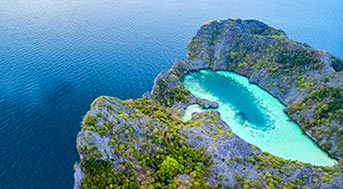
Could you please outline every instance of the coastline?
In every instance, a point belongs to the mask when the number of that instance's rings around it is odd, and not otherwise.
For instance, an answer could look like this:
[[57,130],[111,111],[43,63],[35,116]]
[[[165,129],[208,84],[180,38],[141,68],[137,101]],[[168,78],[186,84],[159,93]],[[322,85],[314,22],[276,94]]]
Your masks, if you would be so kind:
[[[247,187],[270,188],[277,186],[291,187],[328,188],[335,188],[343,186],[342,166],[338,165],[330,167],[321,167],[294,161],[290,161],[271,155],[244,141],[231,132],[230,127],[222,120],[217,112],[194,113],[193,120],[185,123],[179,122],[186,106],[193,104],[199,104],[199,99],[195,97],[182,85],[181,80],[185,74],[204,69],[232,71],[248,78],[250,83],[255,83],[278,99],[287,106],[288,111],[296,101],[311,95],[309,91],[298,90],[302,83],[291,83],[290,87],[282,88],[298,76],[306,79],[308,75],[317,74],[315,80],[311,79],[308,83],[315,83],[319,85],[326,74],[336,75],[329,54],[324,54],[288,39],[282,31],[270,27],[261,22],[254,20],[228,20],[223,21],[213,21],[201,27],[190,43],[188,57],[185,62],[176,62],[170,70],[161,72],[155,79],[153,90],[141,99],[124,101],[111,97],[100,97],[93,102],[90,110],[84,118],[82,131],[78,135],[77,145],[81,160],[81,170],[87,173],[82,177],[80,172],[75,173],[75,188],[79,187],[80,179],[87,178],[92,179],[88,173],[88,168],[83,166],[83,162],[95,162],[110,161],[112,166],[105,168],[118,174],[122,174],[118,166],[122,164],[127,165],[135,164],[129,172],[135,175],[140,167],[153,171],[157,171],[153,168],[136,162],[141,155],[149,157],[155,153],[159,154],[158,148],[162,148],[166,138],[157,135],[165,129],[175,131],[176,142],[186,143],[187,149],[197,150],[195,152],[211,157],[212,163],[204,163],[207,174],[200,173],[197,181],[212,187],[226,186],[231,187],[243,186]],[[124,142],[124,149],[141,150],[146,148],[142,146],[146,141],[153,144],[145,150],[151,154],[133,154],[130,150],[125,152],[111,146],[118,146],[121,140],[126,141],[132,138],[142,138],[133,140],[135,145]],[[173,174],[179,184],[185,184],[186,188],[197,185],[189,173],[181,171],[178,175]],[[300,118],[299,114],[307,113],[306,109],[289,114],[291,118],[299,122]],[[154,184],[153,180],[158,178],[154,175],[141,173],[144,178]],[[339,77],[327,84],[342,86],[343,78]],[[316,143],[323,148],[323,141],[315,138]],[[157,137],[157,141],[151,141],[145,136]],[[131,182],[140,185],[142,180],[138,179]],[[338,149],[328,149],[331,155]],[[288,63],[287,59],[295,59],[294,63]],[[128,130],[124,135],[119,133],[124,129]],[[118,142],[112,137],[121,138]],[[281,53],[273,52],[278,48]],[[334,157],[341,158],[337,153]],[[155,123],[149,126],[145,123]],[[271,45],[276,48],[267,48]],[[331,127],[341,126],[336,124]],[[313,132],[308,134],[313,137]],[[128,158],[126,154],[133,159]]]

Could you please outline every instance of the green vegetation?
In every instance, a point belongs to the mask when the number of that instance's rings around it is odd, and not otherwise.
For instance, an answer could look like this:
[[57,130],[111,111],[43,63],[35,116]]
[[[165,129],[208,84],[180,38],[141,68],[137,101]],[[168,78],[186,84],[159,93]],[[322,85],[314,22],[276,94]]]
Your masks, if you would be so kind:
[[[292,114],[310,109],[312,109],[314,113],[310,120],[302,119],[301,118],[300,123],[306,130],[315,130],[321,127],[320,135],[313,136],[319,140],[324,137],[326,138],[339,137],[335,145],[338,147],[340,155],[341,157],[343,154],[343,128],[329,128],[333,121],[334,122],[339,124],[343,124],[343,89],[336,87],[332,87],[324,86],[324,88],[313,91],[309,96],[304,98],[302,101],[294,103],[294,105],[289,109],[289,113]],[[329,145],[325,145],[324,149],[328,150],[332,147]]]
[[[278,36],[285,37],[284,31],[276,29],[265,24],[257,20],[249,20],[233,19],[229,19],[230,21],[239,25],[241,25],[247,28],[247,33],[252,34],[250,35],[265,36]],[[212,23],[209,23],[206,25],[210,25]]]
[[[318,141],[324,141],[321,146],[328,151],[334,146],[338,146],[338,151],[333,151],[331,155],[342,157],[343,153],[343,128],[334,126],[343,124],[343,90],[338,87],[330,87],[335,80],[336,75],[330,75],[319,79],[308,73],[314,70],[322,71],[323,65],[321,59],[325,52],[313,50],[303,45],[288,39],[282,31],[267,26],[259,22],[236,19],[224,24],[220,21],[216,21],[205,24],[196,36],[190,42],[187,62],[176,62],[172,69],[162,73],[156,80],[151,100],[147,98],[123,101],[109,97],[101,97],[92,103],[90,112],[84,117],[78,148],[81,158],[81,170],[85,173],[81,188],[213,188],[222,188],[231,186],[235,188],[299,188],[306,189],[314,187],[319,187],[321,183],[329,184],[336,183],[342,176],[343,157],[340,165],[332,167],[319,167],[294,161],[290,161],[262,152],[252,145],[248,155],[228,156],[217,158],[210,153],[206,153],[202,146],[192,147],[185,141],[202,137],[211,142],[207,148],[213,152],[224,143],[236,140],[235,136],[229,129],[217,124],[221,121],[218,112],[195,113],[192,121],[182,122],[177,104],[188,105],[192,99],[192,95],[180,82],[184,74],[189,73],[193,68],[194,62],[202,61],[204,65],[212,69],[219,65],[225,65],[226,69],[249,77],[253,75],[259,79],[269,78],[267,82],[263,83],[263,87],[282,97],[295,88],[301,96],[300,100],[296,101],[291,100],[287,107],[288,113],[296,120]],[[109,148],[110,152],[104,150],[91,140],[97,137],[110,140],[104,146]],[[332,65],[337,72],[343,70],[343,64],[341,59],[332,57]],[[210,172],[211,168],[216,165],[226,166],[230,168],[229,173]],[[218,51],[217,44],[227,39],[222,44],[229,46]],[[209,176],[213,180],[218,183],[211,187],[208,182]],[[259,174],[253,175],[254,180],[248,179],[254,171]],[[232,23],[240,25],[234,28]],[[230,35],[225,37],[226,33],[230,31]],[[198,100],[199,104],[203,104],[202,100]],[[329,139],[336,142],[330,144]]]
[[341,59],[339,59],[335,57],[333,57],[332,60],[333,68],[337,71],[342,71],[343,69],[343,60]]
[[157,81],[157,85],[159,90],[159,95],[155,95],[154,97],[162,102],[164,102],[165,105],[169,107],[176,102],[185,102],[187,101],[186,96],[190,96],[190,92],[186,89],[179,86],[173,87],[172,87],[168,89],[167,84],[168,82],[164,79],[160,79]]
[[89,158],[82,160],[81,165],[85,174],[85,176],[82,181],[82,186],[80,187],[85,189],[92,188],[111,188],[109,189],[116,188],[139,188],[136,182],[137,176],[127,169],[125,171],[117,172],[113,169],[109,160],[108,161],[100,160],[96,160],[92,158]]
[[[227,70],[235,72],[255,80],[262,87],[276,96],[281,100],[289,99],[286,101],[288,112],[292,118],[302,125],[305,130],[310,131],[311,135],[321,146],[325,150],[329,152],[333,156],[337,158],[342,157],[341,162],[343,162],[343,139],[342,135],[343,111],[341,108],[342,104],[342,94],[338,90],[342,90],[341,78],[341,73],[329,73],[327,66],[332,64],[335,71],[343,71],[343,60],[332,56],[323,51],[315,50],[306,45],[298,43],[287,38],[282,31],[270,27],[257,21],[232,19],[224,24],[219,21],[211,22],[203,26],[196,36],[191,41],[188,47],[192,55],[189,59],[190,62],[201,61],[211,69],[215,69],[215,65],[223,66],[225,63]],[[329,87],[336,84],[336,89],[328,89]],[[223,30],[228,33],[219,32]],[[221,47],[220,51],[216,48]],[[338,149],[334,147],[338,145]],[[322,96],[325,94],[329,96]],[[300,102],[293,102],[296,100]]]
[[[153,95],[153,99],[162,105],[169,107],[178,102],[188,102],[187,97],[191,95],[191,93],[182,85],[180,81],[186,70],[185,64],[182,62],[178,62],[174,65],[173,69],[169,70],[167,73],[163,73],[163,77],[158,78],[156,82],[157,82],[157,84],[154,88]],[[170,87],[169,83],[175,83],[175,85]]]
[[[113,167],[113,160],[110,159],[104,160],[97,159],[102,156],[94,155],[89,149],[81,150],[85,155],[81,162],[81,167],[86,176],[82,181],[82,188],[140,188],[141,186],[145,188],[175,188],[179,186],[180,182],[176,176],[185,174],[190,176],[189,186],[192,188],[207,187],[205,175],[210,173],[208,169],[211,164],[211,158],[205,154],[203,149],[195,149],[187,145],[186,141],[179,134],[181,128],[186,127],[180,119],[167,110],[145,98],[126,102],[122,110],[133,108],[136,110],[128,115],[127,121],[131,120],[135,118],[143,117],[149,120],[141,129],[145,129],[146,138],[142,141],[135,136],[134,131],[129,127],[117,128],[115,123],[100,127],[94,124],[94,119],[88,115],[84,120],[84,129],[89,129],[91,124],[98,132],[100,128],[109,127],[107,132],[103,135],[112,135],[111,145],[113,146],[115,156],[124,157],[125,161],[120,162],[117,169]],[[103,108],[107,106],[113,106],[113,104],[105,105],[102,101],[111,101],[105,97],[102,97],[97,104],[98,108]],[[97,118],[101,118],[100,113]],[[126,117],[122,114],[121,118]],[[157,123],[158,127],[154,127]]]

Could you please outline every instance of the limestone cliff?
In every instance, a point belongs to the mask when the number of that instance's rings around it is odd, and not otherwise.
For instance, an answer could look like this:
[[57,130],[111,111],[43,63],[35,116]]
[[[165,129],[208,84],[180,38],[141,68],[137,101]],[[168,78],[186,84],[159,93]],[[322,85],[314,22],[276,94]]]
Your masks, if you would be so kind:
[[244,75],[279,99],[287,106],[287,111],[304,129],[307,133],[335,158],[342,158],[343,129],[342,128],[343,110],[341,106],[343,79],[340,72],[343,66],[342,60],[322,51],[315,50],[305,45],[292,41],[281,31],[254,20],[230,20],[207,22],[190,41],[187,60],[183,62],[176,62],[170,70],[161,73],[157,76],[151,93],[146,93],[144,98],[133,100],[122,100],[112,97],[100,97],[94,101],[82,124],[82,131],[78,134],[77,147],[81,161],[76,168],[75,177],[75,188],[225,188],[343,188],[342,164],[331,167],[320,167],[294,161],[290,161],[262,152],[259,148],[247,143],[231,132],[229,125],[222,121],[218,112],[195,113],[191,121],[184,122],[180,119],[186,106],[197,103],[205,108],[218,106],[215,102],[195,98],[182,86],[181,79],[185,74],[202,69],[229,70]]

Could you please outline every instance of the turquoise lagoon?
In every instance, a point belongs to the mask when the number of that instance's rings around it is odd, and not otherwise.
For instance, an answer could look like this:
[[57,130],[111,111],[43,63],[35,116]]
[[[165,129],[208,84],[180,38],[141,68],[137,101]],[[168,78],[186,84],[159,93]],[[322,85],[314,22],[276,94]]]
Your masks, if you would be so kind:
[[[185,76],[183,80],[184,85],[194,96],[205,99],[218,102],[219,106],[216,110],[220,112],[222,118],[229,126],[234,133],[249,143],[254,144],[262,150],[285,159],[295,160],[316,165],[325,166],[330,166],[336,164],[335,160],[330,158],[327,153],[321,150],[303,131],[284,111],[285,107],[280,101],[267,92],[256,85],[249,83],[248,79],[235,73],[226,71],[218,71],[202,70]],[[186,108],[183,120],[190,120],[193,112],[199,112],[208,111],[203,109],[198,105],[191,105]]]
[[154,79],[160,71],[168,69],[173,65],[175,58],[183,60],[187,52],[187,43],[205,21],[231,18],[258,19],[274,27],[283,29],[290,38],[343,57],[343,11],[342,0],[319,1],[307,0],[257,0],[171,0],[167,1],[155,0],[101,0],[0,0],[0,144],[0,188],[12,189],[25,188],[43,188],[56,189],[73,187],[73,164],[79,160],[75,145],[76,138],[83,115],[87,112],[92,101],[100,95],[116,96],[122,99],[137,98],[152,88]]

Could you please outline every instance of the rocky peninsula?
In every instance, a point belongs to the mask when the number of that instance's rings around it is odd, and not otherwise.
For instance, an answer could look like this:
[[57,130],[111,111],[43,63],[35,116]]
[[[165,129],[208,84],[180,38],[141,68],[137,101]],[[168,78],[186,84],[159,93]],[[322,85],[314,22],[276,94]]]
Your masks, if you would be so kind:
[[[155,79],[153,90],[144,94],[144,98],[133,100],[122,100],[112,97],[100,97],[93,102],[90,109],[83,119],[82,128],[77,138],[77,147],[81,162],[75,165],[75,181],[74,188],[319,188],[327,188],[338,189],[343,187],[343,71],[343,61],[324,51],[316,50],[306,45],[288,39],[285,33],[256,20],[229,19],[229,20],[207,22],[189,42],[187,60],[176,62],[170,70],[161,72]],[[287,107],[286,111],[319,146],[339,162],[336,166],[324,167],[283,159],[269,154],[246,142],[234,134],[227,123],[223,121],[217,111],[193,113],[192,120],[184,122],[181,118],[186,107],[192,104],[198,104],[205,108],[216,108],[218,103],[194,97],[184,86],[181,81],[184,75],[204,69],[232,71],[244,76],[277,98]]]

